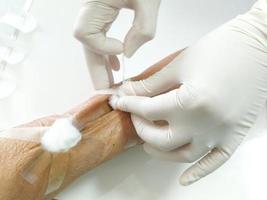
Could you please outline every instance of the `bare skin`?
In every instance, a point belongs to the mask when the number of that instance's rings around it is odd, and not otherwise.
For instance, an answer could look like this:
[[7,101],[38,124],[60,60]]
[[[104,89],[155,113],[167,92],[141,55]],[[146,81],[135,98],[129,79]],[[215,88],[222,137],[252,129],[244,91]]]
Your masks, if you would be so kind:
[[[83,135],[82,141],[75,147],[66,153],[52,154],[43,150],[39,143],[12,139],[8,139],[0,138],[0,160],[2,164],[0,166],[0,180],[0,200],[51,200],[60,192],[83,174],[96,167],[102,163],[112,158],[125,150],[125,145],[130,141],[135,140],[137,145],[142,142],[136,133],[128,113],[112,110],[108,103],[108,95],[97,95],[83,103],[63,114],[50,116],[35,120],[32,122],[22,125],[16,128],[49,127],[57,119],[69,115],[73,115],[75,125],[80,128]],[[141,80],[146,78],[160,70],[174,59],[182,50],[170,55],[143,72],[137,76],[132,78],[132,80]],[[63,181],[57,190],[47,195],[45,194],[48,185],[57,183],[59,177],[63,177]],[[36,175],[37,179],[31,184],[21,175],[26,173]]]

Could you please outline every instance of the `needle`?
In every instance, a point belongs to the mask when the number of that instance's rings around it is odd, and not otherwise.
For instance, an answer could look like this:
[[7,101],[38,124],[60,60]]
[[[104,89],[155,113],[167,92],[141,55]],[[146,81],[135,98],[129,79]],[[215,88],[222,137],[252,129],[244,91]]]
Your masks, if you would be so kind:
[[121,61],[122,75],[122,82],[124,85],[125,81],[125,67],[126,69],[125,62],[125,56],[123,53],[121,57]]

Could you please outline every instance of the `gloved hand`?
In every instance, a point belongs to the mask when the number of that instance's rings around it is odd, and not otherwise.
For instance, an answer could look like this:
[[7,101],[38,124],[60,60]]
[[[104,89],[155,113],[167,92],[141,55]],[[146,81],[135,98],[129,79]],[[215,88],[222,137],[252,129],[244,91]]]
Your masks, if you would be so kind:
[[[127,57],[131,57],[138,48],[154,37],[160,0],[87,0],[81,9],[76,22],[74,34],[77,39],[83,43],[87,62],[93,83],[95,89],[101,89],[110,87],[113,83],[113,78],[111,68],[115,70],[119,70],[119,61],[116,55],[122,53],[124,53]],[[106,37],[106,33],[116,18],[121,8],[127,8],[135,11],[135,16],[132,27],[127,34],[123,43],[116,39]]]
[[[122,85],[119,90],[120,97],[113,96],[109,101],[114,108],[132,113],[132,120],[139,136],[146,142],[144,146],[145,151],[158,157],[180,162],[197,162],[184,172],[180,178],[180,184],[188,185],[211,173],[228,160],[247,134],[257,117],[267,98],[267,5],[266,1],[259,1],[248,13],[239,16],[213,31],[185,50],[163,69],[152,76],[142,81],[129,81]],[[163,120],[168,123],[158,125],[157,120]]]

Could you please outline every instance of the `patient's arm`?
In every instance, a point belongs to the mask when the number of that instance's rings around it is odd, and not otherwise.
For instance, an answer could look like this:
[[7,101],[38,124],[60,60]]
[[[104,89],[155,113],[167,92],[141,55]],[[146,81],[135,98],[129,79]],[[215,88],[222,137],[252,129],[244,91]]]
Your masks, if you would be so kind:
[[63,183],[59,190],[49,195],[46,199],[50,199],[80,176],[90,170],[113,157],[124,150],[125,145],[130,141],[136,141],[136,145],[142,141],[137,136],[128,114],[120,111],[112,111],[108,105],[108,96],[96,96],[72,111],[76,119],[84,129],[82,130],[83,138],[81,142],[75,147],[69,151],[69,163],[68,170]]
[[[129,141],[136,141],[136,145],[141,142],[136,134],[128,113],[112,110],[108,105],[108,96],[104,95],[99,95],[92,98],[73,109],[62,115],[55,115],[36,120],[30,123],[15,128],[20,134],[29,133],[35,131],[40,131],[39,127],[49,127],[57,118],[69,115],[73,115],[75,124],[79,127],[83,127],[82,132],[83,138],[79,144],[66,153],[53,154],[46,151],[41,147],[39,142],[14,139],[0,137],[0,196],[0,200],[50,200],[76,179],[83,174],[125,150],[125,147]],[[142,79],[154,73],[159,70],[171,61],[179,53],[175,53],[163,60],[133,79],[136,80]]]
[[159,71],[167,65],[176,57],[185,49],[181,49],[181,50],[175,52],[166,57],[150,67],[144,71],[140,74],[136,76],[131,78],[131,80],[135,81],[140,80],[142,80],[147,78],[153,74]]

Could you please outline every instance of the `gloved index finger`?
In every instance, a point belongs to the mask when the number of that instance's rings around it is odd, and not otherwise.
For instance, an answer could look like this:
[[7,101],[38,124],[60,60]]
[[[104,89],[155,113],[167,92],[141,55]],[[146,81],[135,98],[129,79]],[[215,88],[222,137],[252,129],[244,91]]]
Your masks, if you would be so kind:
[[106,37],[106,33],[109,29],[111,25],[117,17],[119,12],[119,8],[113,7],[109,5],[104,2],[97,2],[93,1],[91,2],[87,2],[81,9],[75,24],[74,27],[74,36],[80,41],[88,48],[96,53],[104,55],[105,54],[112,55],[119,54],[123,52],[123,43],[116,39]]
[[118,109],[127,112],[133,113],[142,117],[148,120],[153,121],[160,120],[164,120],[168,121],[168,117],[171,113],[176,112],[176,113],[182,111],[178,106],[177,103],[177,93],[179,93],[179,90],[173,90],[171,91],[154,97],[136,96],[124,96],[120,97],[116,95],[113,95],[110,99],[110,104],[114,109]]
[[132,7],[135,11],[135,15],[133,24],[131,28],[127,34],[124,41],[124,52],[127,57],[131,57],[136,51],[137,49],[147,42],[154,38],[154,34],[155,36],[157,22],[158,12],[161,0],[154,0],[152,1],[134,1]]
[[165,151],[169,151],[173,150],[190,142],[191,138],[187,135],[183,133],[179,133],[179,139],[174,139],[174,135],[175,133],[170,129],[169,125],[165,125],[163,126],[154,124],[154,123],[144,119],[136,115],[132,114],[131,117],[137,133],[140,138],[154,147],[160,150]]

